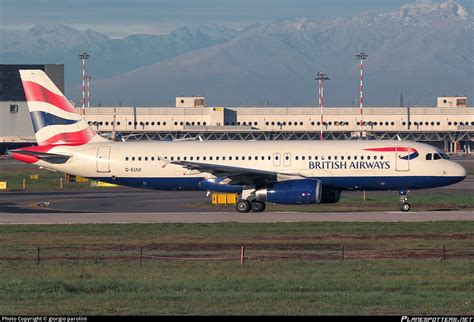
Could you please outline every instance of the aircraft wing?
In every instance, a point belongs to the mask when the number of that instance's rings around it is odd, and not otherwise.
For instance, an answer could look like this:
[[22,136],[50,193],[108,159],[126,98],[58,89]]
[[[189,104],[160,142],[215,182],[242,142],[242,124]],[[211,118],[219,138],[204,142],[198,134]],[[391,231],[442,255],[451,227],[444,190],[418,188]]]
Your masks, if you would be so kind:
[[220,178],[225,178],[223,183],[234,185],[252,185],[267,184],[273,182],[284,180],[288,178],[302,178],[302,176],[298,175],[277,172],[257,169],[231,166],[219,164],[212,164],[188,161],[167,161],[167,163],[179,165],[191,171],[193,170],[205,173],[210,173]]

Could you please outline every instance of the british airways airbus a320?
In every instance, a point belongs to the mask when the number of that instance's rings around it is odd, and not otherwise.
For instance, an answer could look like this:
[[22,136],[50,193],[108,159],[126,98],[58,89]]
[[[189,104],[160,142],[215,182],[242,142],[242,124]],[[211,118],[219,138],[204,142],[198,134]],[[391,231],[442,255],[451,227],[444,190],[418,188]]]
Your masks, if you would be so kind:
[[459,164],[449,160],[448,156],[430,145],[405,141],[235,141],[111,142],[94,132],[42,70],[21,70],[20,73],[38,145],[12,151],[12,157],[18,160],[69,174],[126,186],[162,190],[197,190],[236,193],[240,196],[235,208],[240,212],[262,212],[265,208],[265,202],[280,204],[314,204],[338,202],[343,190],[398,190],[400,197],[400,209],[407,212],[410,208],[407,198],[408,190],[440,187],[456,183],[466,178],[466,170]]

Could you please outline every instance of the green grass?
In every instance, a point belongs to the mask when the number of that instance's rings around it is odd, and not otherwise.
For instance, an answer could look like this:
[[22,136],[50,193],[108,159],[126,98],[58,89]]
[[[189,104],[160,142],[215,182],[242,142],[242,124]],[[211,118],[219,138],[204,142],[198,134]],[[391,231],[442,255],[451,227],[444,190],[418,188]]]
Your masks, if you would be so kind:
[[[0,312],[7,315],[66,314],[236,314],[278,315],[363,314],[428,315],[473,314],[474,268],[474,222],[378,223],[329,223],[221,224],[160,224],[0,226]],[[444,260],[440,257],[415,259],[277,260],[278,256],[288,254],[308,254],[341,245],[345,245],[349,259],[352,251],[370,250],[381,251],[410,249],[420,250],[448,248],[448,259]],[[145,246],[145,254],[208,256],[233,256],[232,260],[186,260],[167,261],[145,258],[142,266],[139,260],[139,246]],[[241,266],[239,259],[240,245],[246,245],[246,254],[252,258]],[[464,255],[450,258],[454,249],[471,250]],[[42,261],[36,266],[36,246],[41,246]],[[47,256],[89,256],[84,258],[55,259]],[[127,254],[128,258],[107,259],[103,256],[116,256]],[[26,260],[18,261],[6,257],[27,256]],[[263,260],[258,258],[262,255],[270,256]]]
[[156,314],[264,314],[268,315],[305,314],[404,314],[438,315],[455,314],[470,314],[474,313],[472,295],[473,289],[472,263],[466,261],[406,260],[399,261],[382,260],[374,261],[316,262],[312,261],[290,262],[254,262],[244,265],[232,262],[162,262],[146,263],[142,266],[131,264],[110,265],[104,264],[73,264],[65,265],[47,264],[36,266],[30,264],[16,265],[0,265],[0,312],[7,315],[30,314]]

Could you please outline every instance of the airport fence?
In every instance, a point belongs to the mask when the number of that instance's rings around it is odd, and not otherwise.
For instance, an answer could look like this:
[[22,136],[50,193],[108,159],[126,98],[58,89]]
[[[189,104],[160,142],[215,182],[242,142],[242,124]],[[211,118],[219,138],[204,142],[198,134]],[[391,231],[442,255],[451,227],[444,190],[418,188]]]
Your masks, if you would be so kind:
[[238,261],[242,264],[251,261],[335,261],[355,260],[404,259],[474,260],[474,247],[459,247],[455,248],[444,245],[440,247],[413,247],[409,248],[383,247],[363,247],[352,245],[279,244],[259,245],[244,245],[246,246],[215,244],[199,245],[163,244],[158,245],[132,246],[128,245],[72,246],[65,247],[43,246],[20,247],[14,246],[0,246],[0,263],[9,263],[20,262],[36,264],[59,263],[72,263],[134,262],[141,265],[145,262],[162,261]]

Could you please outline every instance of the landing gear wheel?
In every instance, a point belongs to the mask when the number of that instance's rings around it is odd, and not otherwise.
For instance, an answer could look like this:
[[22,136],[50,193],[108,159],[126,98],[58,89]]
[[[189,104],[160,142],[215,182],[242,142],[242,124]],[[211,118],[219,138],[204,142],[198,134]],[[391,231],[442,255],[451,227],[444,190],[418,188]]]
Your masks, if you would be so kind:
[[411,206],[409,203],[404,203],[400,205],[400,210],[403,212],[408,212],[410,210]]
[[407,212],[410,210],[411,206],[408,202],[408,198],[407,196],[409,192],[408,190],[404,190],[404,189],[399,191],[400,203],[400,210],[403,212]]
[[252,206],[250,202],[246,200],[241,200],[243,199],[239,200],[238,200],[236,204],[236,210],[241,213],[247,213],[251,210]]
[[251,211],[254,212],[263,212],[265,209],[266,205],[265,203],[260,201],[255,200],[251,202]]

